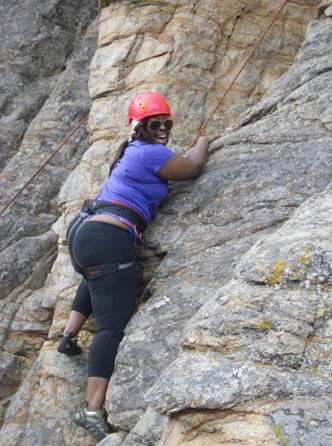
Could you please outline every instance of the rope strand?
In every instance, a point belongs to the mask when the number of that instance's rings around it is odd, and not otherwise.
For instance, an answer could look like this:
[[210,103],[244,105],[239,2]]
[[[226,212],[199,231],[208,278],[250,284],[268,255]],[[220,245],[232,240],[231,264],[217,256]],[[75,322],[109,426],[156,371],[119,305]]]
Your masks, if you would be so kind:
[[270,31],[274,24],[281,14],[288,1],[289,0],[284,0],[278,11],[269,24],[258,40],[253,49],[234,78],[229,85],[225,92],[222,96],[218,101],[216,105],[206,120],[201,126],[199,130],[194,138],[189,145],[187,150],[191,149],[196,143],[198,139],[207,126],[212,117],[217,110],[220,106],[226,97],[236,81],[239,77],[247,65],[254,55],[256,51],[263,41],[268,33]]
[[6,204],[2,209],[0,213],[1,218],[5,212],[17,199],[20,195],[32,182],[39,174],[50,161],[59,151],[66,143],[70,138],[82,125],[86,120],[87,122],[89,112],[85,112],[84,114],[77,123],[67,134],[63,140],[62,140],[53,154],[49,157],[46,160],[38,169],[32,176],[19,190]]

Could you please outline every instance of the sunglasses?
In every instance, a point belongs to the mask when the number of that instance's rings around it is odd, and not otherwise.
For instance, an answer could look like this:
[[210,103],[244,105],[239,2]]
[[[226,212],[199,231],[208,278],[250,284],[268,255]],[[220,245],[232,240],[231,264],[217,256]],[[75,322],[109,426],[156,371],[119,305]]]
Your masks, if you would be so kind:
[[163,124],[166,130],[171,130],[173,126],[173,121],[170,119],[163,120],[157,119],[153,119],[147,123],[147,127],[150,131],[154,132],[158,130]]

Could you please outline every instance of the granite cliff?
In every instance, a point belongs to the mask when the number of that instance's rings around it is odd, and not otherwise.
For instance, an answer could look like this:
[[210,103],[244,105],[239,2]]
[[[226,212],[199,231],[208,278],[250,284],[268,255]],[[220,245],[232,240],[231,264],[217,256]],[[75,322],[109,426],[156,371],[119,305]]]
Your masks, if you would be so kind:
[[[332,279],[331,214],[332,111],[331,102],[332,2],[289,1],[278,21],[206,130],[211,139],[209,162],[203,175],[194,181],[173,185],[169,196],[145,234],[138,261],[142,271],[142,291],[139,308],[127,327],[107,396],[106,408],[117,431],[101,443],[107,446],[170,446],[259,445],[324,446],[332,443],[331,352],[332,343],[331,288]],[[91,320],[79,336],[85,354],[76,359],[62,358],[55,350],[79,278],[71,269],[65,246],[55,244],[83,199],[97,192],[118,144],[128,135],[125,116],[127,99],[137,90],[155,89],[168,97],[174,111],[175,127],[171,146],[182,153],[237,71],[278,7],[273,1],[140,1],[112,1],[95,21],[97,7],[90,2],[49,2],[47,8],[39,1],[31,2],[35,12],[24,16],[17,3],[2,9],[5,25],[1,56],[7,75],[3,77],[3,101],[1,199],[4,204],[52,150],[78,116],[90,107],[88,132],[83,128],[0,221],[1,243],[1,391],[4,418],[0,443],[10,445],[94,445],[94,439],[70,423],[69,414],[83,399],[87,348],[95,327]],[[22,24],[22,44],[11,38],[10,17]]]

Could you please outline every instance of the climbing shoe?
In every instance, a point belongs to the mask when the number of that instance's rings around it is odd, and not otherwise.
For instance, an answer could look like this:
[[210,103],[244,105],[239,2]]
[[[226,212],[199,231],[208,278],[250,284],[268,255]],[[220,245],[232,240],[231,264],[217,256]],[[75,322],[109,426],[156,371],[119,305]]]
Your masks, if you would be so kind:
[[111,433],[111,426],[107,423],[106,418],[107,415],[104,409],[99,410],[94,414],[89,415],[84,407],[77,412],[73,416],[73,420],[76,425],[82,427],[93,435],[99,442]]
[[79,354],[83,351],[82,350],[77,343],[77,338],[73,337],[72,333],[67,334],[69,335],[61,335],[60,338],[59,344],[57,350],[60,354],[61,353],[65,354],[69,356],[74,356]]

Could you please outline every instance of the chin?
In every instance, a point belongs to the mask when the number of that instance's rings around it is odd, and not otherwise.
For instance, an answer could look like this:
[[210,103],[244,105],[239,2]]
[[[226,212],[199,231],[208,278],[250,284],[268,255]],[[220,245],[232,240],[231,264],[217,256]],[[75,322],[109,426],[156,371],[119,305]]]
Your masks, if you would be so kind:
[[157,139],[156,138],[156,142],[154,143],[165,145],[168,143],[168,138],[166,138],[161,140]]

